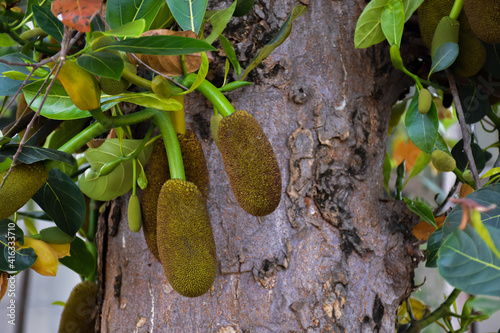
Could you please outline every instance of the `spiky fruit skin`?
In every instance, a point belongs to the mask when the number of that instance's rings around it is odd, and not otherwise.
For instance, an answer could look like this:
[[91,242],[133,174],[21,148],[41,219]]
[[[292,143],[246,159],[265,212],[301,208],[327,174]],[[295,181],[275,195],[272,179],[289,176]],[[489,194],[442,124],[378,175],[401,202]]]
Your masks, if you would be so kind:
[[255,216],[264,216],[273,212],[280,202],[282,185],[279,166],[271,144],[255,118],[245,111],[239,110],[229,116],[225,117],[219,122],[218,133],[219,147],[232,190],[240,206],[248,213]]
[[[160,139],[156,143],[145,171],[148,181],[148,186],[142,192],[141,198],[142,216],[143,216],[142,223],[147,244],[153,255],[159,260],[157,241],[157,204],[160,192],[163,185],[170,177],[167,157],[164,142]],[[208,169],[201,144],[194,132],[187,130],[185,135],[178,134],[178,138],[184,165],[186,179],[196,185],[206,200],[208,195],[209,181]]]
[[432,163],[437,170],[441,172],[449,172],[453,171],[456,167],[456,162],[454,158],[447,153],[441,150],[434,150],[431,154],[431,159]]
[[500,0],[466,0],[464,3],[464,10],[470,23],[471,28],[476,36],[485,42],[493,44],[496,43],[500,43]]
[[157,219],[157,239],[160,258],[166,277],[173,289],[183,296],[190,297],[200,296],[207,292],[212,285],[216,275],[216,252],[215,243],[205,202],[205,198],[193,183],[177,179],[170,179],[162,187],[158,202]]
[[[105,77],[99,77],[99,84],[103,92],[109,95],[117,95],[122,93],[130,87],[131,83],[123,78],[117,80]],[[125,61],[124,66],[130,71],[135,74],[137,73],[137,67],[130,63]]]
[[96,302],[97,286],[94,282],[88,281],[84,281],[75,286],[70,295],[66,303],[63,311],[61,317],[58,333],[72,333],[76,332],[87,333],[95,332],[95,320],[97,303]]
[[186,180],[187,180],[195,184],[205,199],[208,197],[209,181],[209,177],[207,165],[204,155],[201,143],[193,131],[187,130],[185,135],[178,134],[178,138],[182,154]]
[[[463,10],[458,18],[460,24],[458,41],[459,49],[459,54],[451,68],[457,75],[464,77],[468,77],[476,74],[483,66],[485,59],[485,51],[484,47],[477,38],[473,35],[470,24]],[[449,15],[455,0],[424,0],[418,10],[419,25],[423,41],[431,50],[434,33],[438,25],[442,18]]]
[[159,139],[155,144],[149,161],[145,171],[148,181],[148,185],[141,193],[142,224],[143,230],[147,245],[154,257],[159,260],[160,259],[157,244],[157,205],[158,199],[162,186],[170,177],[167,156],[163,140]]
[[[0,191],[0,220],[7,218],[20,208],[36,193],[47,180],[48,176],[48,173],[42,163],[34,163],[32,164],[22,164],[16,165],[4,184]],[[5,177],[8,171],[0,172],[0,182]]]

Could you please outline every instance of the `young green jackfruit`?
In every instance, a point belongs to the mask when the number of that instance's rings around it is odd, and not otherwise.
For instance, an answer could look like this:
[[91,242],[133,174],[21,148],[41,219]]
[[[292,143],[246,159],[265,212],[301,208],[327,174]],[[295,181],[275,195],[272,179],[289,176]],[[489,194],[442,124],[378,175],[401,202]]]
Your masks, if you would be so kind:
[[96,300],[97,292],[97,286],[94,282],[88,281],[84,281],[75,286],[70,295],[64,307],[61,317],[58,333],[72,333],[76,332],[87,333],[95,332],[95,322],[97,306]]
[[[38,162],[39,163],[27,164],[22,164],[16,165],[0,190],[0,220],[6,219],[24,205],[42,186],[46,181],[48,177],[48,173],[42,163]],[[0,184],[7,174],[8,170],[0,173]]]
[[432,95],[428,90],[424,88],[419,91],[418,106],[418,111],[422,114],[426,114],[429,110],[432,104],[433,98],[432,99]]
[[135,195],[131,195],[129,199],[128,206],[128,215],[129,227],[132,232],[138,232],[141,228],[142,222],[141,213],[141,209],[138,197]]
[[500,0],[466,0],[463,7],[469,21],[472,29],[476,36],[485,42],[493,44],[496,43],[500,43]]
[[148,185],[141,193],[142,222],[143,230],[147,245],[154,257],[159,260],[159,255],[157,245],[157,205],[158,199],[162,186],[170,177],[168,162],[165,148],[163,140],[159,139],[155,144],[150,158],[145,170],[148,181]]
[[163,186],[158,200],[157,221],[157,239],[160,258],[167,279],[174,290],[185,297],[196,297],[202,295],[208,291],[212,285],[216,275],[216,252],[215,243],[205,202],[205,198],[193,183],[177,179],[170,179]]
[[245,111],[239,110],[229,116],[225,117],[220,121],[218,131],[219,147],[232,190],[240,206],[248,213],[255,216],[264,216],[273,212],[279,204],[281,196],[281,176],[279,166],[271,144],[255,118]]
[[440,21],[437,26],[432,40],[431,51],[432,56],[441,45],[446,43],[451,42],[458,44],[460,24],[458,20],[450,18],[449,16],[444,16]]
[[456,167],[456,162],[454,158],[452,156],[445,152],[441,150],[435,149],[431,154],[431,159],[432,163],[437,170],[443,172],[449,172],[453,171]]
[[[131,83],[122,77],[119,81],[111,78],[103,77],[99,77],[99,84],[103,92],[109,95],[117,95],[122,93],[130,87]],[[135,74],[137,73],[137,67],[130,63],[125,61],[124,64],[125,68]]]

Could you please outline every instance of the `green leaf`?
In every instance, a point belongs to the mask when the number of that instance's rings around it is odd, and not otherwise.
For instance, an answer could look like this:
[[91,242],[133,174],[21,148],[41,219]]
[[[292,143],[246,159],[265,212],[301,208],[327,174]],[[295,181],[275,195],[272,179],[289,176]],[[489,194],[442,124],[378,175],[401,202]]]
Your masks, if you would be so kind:
[[431,69],[428,76],[430,77],[432,74],[443,70],[449,67],[453,64],[459,53],[459,47],[457,43],[451,42],[446,42],[448,43],[441,44],[435,52],[432,57],[432,62]]
[[431,153],[437,138],[439,124],[438,113],[435,103],[432,103],[430,110],[425,114],[421,114],[418,110],[418,91],[416,91],[406,113],[405,122],[409,137],[416,147],[429,154]]
[[496,312],[500,310],[500,301],[498,298],[494,299],[490,298],[480,297],[481,298],[476,298],[472,301],[470,303],[471,307],[476,311],[485,314],[489,317],[495,313]]
[[77,237],[71,242],[70,255],[59,259],[59,262],[74,271],[78,274],[88,277],[94,273],[95,267],[95,259],[91,252],[87,248],[85,242],[81,238]]
[[408,21],[408,20],[421,4],[424,0],[403,0],[404,9],[405,17],[405,22]]
[[82,226],[85,215],[86,209],[84,197],[80,190],[72,180],[71,178],[58,169],[51,169],[48,180],[33,197],[36,203],[52,218],[56,225],[60,229],[70,236],[74,236]]
[[250,71],[261,63],[266,57],[272,53],[272,51],[282,44],[286,40],[290,33],[293,25],[293,21],[297,18],[304,14],[307,10],[307,6],[295,6],[292,11],[292,12],[278,32],[269,43],[262,48],[257,55],[251,62],[245,70],[241,78],[242,81],[247,75]]
[[0,243],[0,253],[4,254],[0,256],[0,270],[9,272],[9,271],[13,272],[26,270],[32,266],[36,260],[37,256],[32,248],[25,248],[14,251],[3,243]]
[[104,35],[120,37],[137,37],[141,35],[145,30],[146,25],[145,20],[142,18],[137,20],[127,23],[117,28],[101,32]]
[[178,94],[179,95],[184,95],[189,93],[193,91],[203,83],[205,79],[208,72],[209,67],[209,63],[208,58],[205,52],[201,52],[201,62],[200,69],[199,69],[195,80],[191,86],[188,90]]
[[466,124],[470,124],[475,123],[479,121],[484,118],[488,112],[490,108],[489,98],[489,94],[484,91],[481,87],[474,84],[472,84],[465,86],[461,86],[458,90],[459,97],[464,113],[465,120]]
[[242,87],[249,86],[253,84],[252,82],[244,81],[234,81],[227,84],[220,88],[219,87],[219,91],[224,92],[229,92],[233,91]]
[[403,198],[409,209],[416,214],[425,221],[435,227],[437,227],[437,226],[433,213],[432,209],[426,204],[424,202],[413,200],[407,198]]
[[383,41],[385,38],[381,25],[381,16],[390,0],[373,0],[365,7],[358,20],[356,26],[354,38],[355,48],[366,48]]
[[485,174],[480,178],[483,179],[496,175],[500,173],[500,167],[495,167],[485,172]]
[[34,5],[32,6],[33,14],[34,18],[36,22],[40,27],[44,31],[51,36],[56,40],[61,43],[63,38],[64,30],[64,24],[56,18],[52,12],[49,7],[43,7]]
[[426,256],[427,258],[425,266],[431,268],[437,268],[438,253],[444,241],[443,234],[443,228],[440,228],[432,233],[429,237],[427,241]]
[[483,44],[486,50],[486,58],[484,66],[483,64],[483,69],[490,73],[495,77],[500,79],[500,44],[491,44],[485,43]]
[[[458,142],[454,146],[451,151],[452,157],[456,160],[456,164],[458,169],[463,172],[467,168],[469,167],[469,162],[464,149],[463,139]],[[471,143],[471,148],[472,154],[479,173],[484,169],[486,162],[485,156],[480,146],[474,143]]]
[[429,163],[431,159],[431,155],[422,151],[419,155],[405,183],[404,182],[404,186],[406,186],[410,180],[421,172]]
[[60,229],[56,226],[52,226],[54,227],[51,227],[40,230],[39,235],[40,233],[40,239],[45,242],[51,244],[65,244],[70,243],[74,240],[75,236],[71,236],[67,234]]
[[206,10],[207,4],[207,0],[185,0],[181,1],[175,0],[166,0],[167,3],[176,21],[183,30],[190,30],[198,34],[203,20],[204,14]]
[[[76,161],[72,155],[61,151],[35,146],[24,146],[18,156],[18,160],[23,163],[28,164],[36,163],[36,162],[48,160],[52,160],[61,162],[66,163],[72,166],[76,166]],[[5,146],[0,149],[0,162],[8,158],[12,158],[17,151],[19,145],[15,144]]]
[[112,29],[116,29],[126,24],[140,19],[144,19],[145,25],[145,30],[148,30],[159,10],[163,1],[164,0],[135,0],[131,1],[113,0],[108,0],[106,6],[106,21]]
[[174,22],[174,18],[166,2],[162,1],[162,5],[160,7],[159,11],[152,24],[151,25],[150,29],[164,29],[170,27]]
[[[500,184],[491,184],[471,193],[466,198],[474,201],[480,205],[487,207],[495,203],[496,207],[486,212],[481,213],[481,219],[484,224],[490,227],[496,228],[500,230]],[[461,222],[463,210],[461,205],[456,205],[447,216],[443,226],[444,236],[446,237],[458,228]]]
[[390,190],[389,185],[391,174],[392,168],[389,155],[386,152],[385,156],[383,168],[383,180],[384,186],[388,194],[390,195]]
[[496,248],[490,233],[483,223],[481,218],[481,214],[479,211],[475,210],[472,213],[472,219],[471,217],[472,224],[476,231],[487,245],[492,252],[500,259],[500,253],[497,248]]
[[381,15],[381,27],[384,34],[390,45],[395,45],[400,46],[403,30],[405,19],[404,6],[401,0],[391,0],[385,7],[385,8]]
[[[122,140],[122,146],[118,139],[107,139],[102,145],[97,148],[89,148],[84,154],[91,166],[79,179],[79,184],[83,193],[95,200],[106,201],[113,199],[126,193],[131,189],[134,181],[133,176],[133,163],[132,159],[125,160],[118,165],[112,172],[105,176],[98,177],[97,174],[102,167],[106,163],[114,161],[122,157],[130,154],[141,144],[142,140]],[[146,164],[152,151],[152,145],[148,144],[139,154],[138,159],[142,165]]]
[[0,47],[9,47],[17,45],[17,41],[16,43],[7,33],[0,33]]
[[22,229],[18,225],[12,221],[8,219],[0,220],[0,242],[6,246],[7,246],[9,242],[14,241],[18,241],[22,246],[24,243],[24,233]]
[[241,73],[241,67],[237,58],[235,51],[232,45],[226,37],[221,34],[220,33],[219,38],[227,57],[235,69],[236,74],[238,77]]
[[182,104],[176,100],[172,98],[165,99],[158,96],[152,92],[125,92],[118,95],[104,95],[102,99],[102,109],[104,110],[108,109],[119,102],[128,102],[136,104],[141,106],[154,108],[165,111],[178,111],[182,109]]
[[[59,82],[55,82],[46,99],[41,111],[41,115],[50,119],[63,120],[77,119],[90,117],[90,113],[87,111],[81,110],[76,107],[68,95],[63,87]],[[23,90],[27,103],[31,103],[42,84],[41,79],[25,86]],[[33,110],[37,111],[43,99],[43,93],[36,98],[31,106]]]
[[121,56],[117,54],[110,52],[103,51],[101,52],[96,52],[84,54],[77,59],[78,65],[90,72],[101,77],[106,77],[111,78],[116,80],[120,80],[124,67],[124,62]]
[[252,9],[254,5],[254,0],[238,0],[237,3],[236,8],[233,14],[233,16],[237,17],[241,17],[249,13]]
[[232,17],[236,7],[237,2],[235,1],[232,5],[225,9],[213,11],[207,11],[205,15],[207,20],[212,26],[212,30],[211,34],[207,37],[203,39],[206,43],[212,44],[223,31]]
[[[441,276],[451,285],[467,293],[483,295],[500,296],[500,260],[494,255],[478,234],[475,229],[468,225],[463,232],[457,229],[450,235],[445,240],[439,252],[438,266]],[[495,241],[495,246],[500,249],[500,230],[496,228],[486,225],[486,227]]]
[[440,133],[438,133],[437,138],[435,144],[435,145],[437,148],[438,149],[446,152],[447,153],[451,154],[451,153],[446,142]]
[[193,38],[178,36],[172,36],[161,35],[157,36],[147,36],[136,38],[131,38],[107,45],[102,49],[109,49],[132,53],[155,55],[177,55],[197,53],[207,51],[216,51],[216,48],[203,41]]
[[140,172],[137,181],[137,183],[142,190],[144,190],[148,185],[148,181],[147,176],[145,173],[144,167],[140,161],[137,161],[140,163],[138,163],[140,167]]
[[[14,71],[22,73],[28,75],[30,71],[26,66],[17,66],[9,65],[0,62],[0,96],[7,96],[14,95],[22,85],[23,81],[13,79],[8,77],[3,74],[5,72],[9,72]],[[13,53],[2,56],[1,59],[10,62],[21,63],[26,62],[31,63],[34,61],[26,56],[20,53]],[[36,79],[36,77],[32,77],[32,79]],[[27,82],[33,82],[32,80]]]

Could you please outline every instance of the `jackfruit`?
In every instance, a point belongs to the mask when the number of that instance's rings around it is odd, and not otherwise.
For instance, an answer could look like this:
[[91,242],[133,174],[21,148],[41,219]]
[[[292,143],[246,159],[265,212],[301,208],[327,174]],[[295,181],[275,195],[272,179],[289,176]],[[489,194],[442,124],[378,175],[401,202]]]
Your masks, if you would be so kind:
[[177,179],[165,181],[158,200],[157,221],[157,239],[160,258],[167,279],[174,290],[185,297],[196,297],[202,295],[208,291],[212,285],[216,275],[216,248],[204,197],[193,183]]
[[[459,54],[451,68],[457,75],[465,77],[475,75],[482,67],[485,61],[485,51],[484,47],[472,32],[471,27],[463,10],[457,19],[460,25],[458,41],[459,49]],[[434,34],[438,25],[442,18],[449,15],[455,0],[424,0],[418,10],[419,26],[424,43],[432,50],[433,40]]]
[[95,332],[95,324],[97,305],[96,299],[97,293],[97,286],[94,282],[88,281],[84,281],[75,286],[70,295],[65,305],[62,313],[58,331],[58,333],[72,333],[77,332],[86,333]]
[[[131,83],[122,77],[119,81],[111,78],[103,77],[99,77],[99,84],[103,92],[109,95],[117,95],[122,93],[130,87]],[[126,69],[135,74],[137,73],[137,67],[129,62],[124,61],[125,70]]]
[[129,199],[128,206],[128,215],[129,227],[132,232],[138,232],[141,228],[142,222],[141,213],[141,209],[138,197],[135,195],[131,195]]
[[279,166],[271,144],[255,118],[245,111],[240,110],[224,118],[219,122],[218,133],[219,147],[232,190],[240,206],[248,213],[255,216],[263,216],[272,213],[279,204],[281,197],[281,176]]
[[431,108],[432,102],[432,94],[426,89],[422,89],[419,91],[418,106],[418,111],[422,114],[426,114],[429,110]]
[[441,172],[449,172],[453,171],[456,167],[456,162],[454,158],[450,155],[444,151],[436,149],[431,154],[431,159],[432,163],[437,170]]
[[[148,181],[148,186],[142,191],[141,198],[142,215],[143,217],[142,222],[147,245],[154,256],[159,260],[156,238],[157,215],[157,204],[162,185],[170,178],[168,161],[163,140],[159,139],[156,143],[145,171]],[[199,141],[194,132],[187,130],[185,135],[177,134],[182,154],[185,174],[186,179],[196,185],[202,195],[206,199],[208,195],[209,181],[208,170],[200,141]]]
[[159,260],[159,256],[156,237],[157,217],[157,205],[158,199],[162,186],[170,177],[168,162],[165,148],[163,140],[159,139],[155,144],[150,158],[145,170],[148,181],[148,185],[141,193],[142,222],[143,230],[147,245],[154,257]]
[[[16,165],[0,190],[0,220],[7,218],[15,212],[25,204],[42,186],[46,182],[48,177],[48,173],[42,163],[38,162],[39,163],[27,164],[22,164]],[[0,173],[0,184],[7,174],[8,170]]]
[[476,36],[485,42],[493,44],[500,43],[500,0],[466,0],[464,3],[464,10],[470,23],[471,28]]

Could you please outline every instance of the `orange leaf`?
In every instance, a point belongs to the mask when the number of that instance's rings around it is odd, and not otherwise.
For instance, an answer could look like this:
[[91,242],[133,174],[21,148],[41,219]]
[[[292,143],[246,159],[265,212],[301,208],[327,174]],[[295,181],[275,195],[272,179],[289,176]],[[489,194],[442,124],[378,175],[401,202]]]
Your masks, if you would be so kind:
[[[415,237],[422,241],[426,241],[429,237],[436,229],[436,228],[427,222],[426,221],[422,221],[413,228],[413,233]],[[437,225],[439,229],[444,223],[446,217],[447,216],[443,215],[435,218]]]
[[2,299],[5,294],[7,290],[8,284],[8,277],[9,275],[5,272],[1,272],[0,275],[0,300]]
[[411,140],[408,142],[402,141],[396,142],[394,150],[393,157],[398,166],[403,160],[406,160],[405,167],[405,171],[408,171],[412,169],[415,163],[421,152],[421,150],[415,146]]
[[64,24],[81,32],[90,32],[90,23],[95,14],[98,12],[102,4],[102,0],[54,0],[52,3],[51,10],[54,15]]

